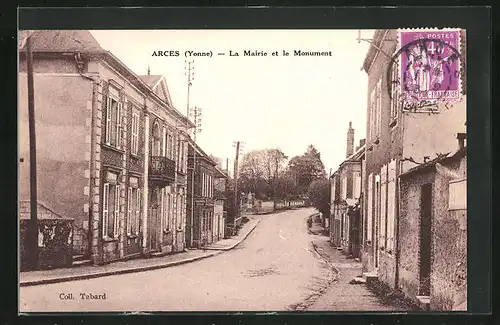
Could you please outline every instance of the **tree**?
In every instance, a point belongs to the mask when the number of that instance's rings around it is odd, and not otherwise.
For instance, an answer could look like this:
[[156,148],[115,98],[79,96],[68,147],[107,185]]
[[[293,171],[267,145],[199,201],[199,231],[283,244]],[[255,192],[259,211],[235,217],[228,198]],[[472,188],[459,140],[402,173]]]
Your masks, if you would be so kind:
[[330,215],[330,190],[331,188],[328,179],[324,178],[318,179],[313,181],[310,185],[308,189],[308,197],[311,203],[317,210],[323,214],[323,224],[324,226],[324,221],[326,217]]
[[266,199],[275,197],[276,195],[278,183],[278,179],[286,170],[286,163],[287,157],[281,150],[276,148],[277,149],[269,149],[255,150],[248,153],[243,156],[241,161],[240,168],[239,186],[243,192],[254,192],[257,199]]
[[323,162],[321,160],[321,155],[313,145],[309,145],[306,152],[300,156],[296,156],[291,159],[289,163],[289,169],[294,175],[296,186],[300,194],[306,194],[308,190],[309,186],[314,180],[319,179],[325,178],[326,174]]

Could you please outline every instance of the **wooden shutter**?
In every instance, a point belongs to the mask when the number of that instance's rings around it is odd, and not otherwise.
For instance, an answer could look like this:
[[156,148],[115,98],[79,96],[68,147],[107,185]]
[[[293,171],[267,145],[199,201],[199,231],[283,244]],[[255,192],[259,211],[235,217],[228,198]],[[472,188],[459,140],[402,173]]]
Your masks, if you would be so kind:
[[120,202],[120,191],[118,183],[115,187],[115,203],[114,220],[113,237],[117,238],[116,237],[118,236],[119,222]]
[[108,224],[109,210],[108,212],[109,204],[108,200],[109,198],[109,183],[105,183],[103,187],[103,208],[102,229],[102,236],[105,237],[107,236],[108,228]]
[[140,234],[139,233],[140,225],[141,207],[141,190],[139,187],[136,191],[137,198],[136,201],[136,217],[135,215],[136,221],[135,219],[136,225],[136,235]]

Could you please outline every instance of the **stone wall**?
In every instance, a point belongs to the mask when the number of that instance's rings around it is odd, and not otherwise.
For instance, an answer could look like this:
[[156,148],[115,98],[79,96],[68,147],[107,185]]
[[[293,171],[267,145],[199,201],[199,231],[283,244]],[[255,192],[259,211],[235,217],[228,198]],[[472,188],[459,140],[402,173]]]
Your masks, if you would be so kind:
[[[50,269],[64,267],[70,267],[72,264],[73,248],[73,220],[69,218],[64,218],[52,211],[42,204],[38,204],[37,209],[38,247],[38,254],[39,258],[38,262],[37,269]],[[20,201],[19,207],[20,227],[19,231],[20,257],[20,271],[26,271],[30,268],[27,259],[28,231],[30,216],[30,201]]]

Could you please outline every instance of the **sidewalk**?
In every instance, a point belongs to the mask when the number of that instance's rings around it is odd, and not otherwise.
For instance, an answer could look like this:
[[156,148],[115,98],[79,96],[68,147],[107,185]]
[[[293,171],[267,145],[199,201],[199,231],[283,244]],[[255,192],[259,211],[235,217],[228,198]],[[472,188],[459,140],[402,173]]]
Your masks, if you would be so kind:
[[318,310],[343,311],[408,311],[413,309],[401,301],[396,301],[392,299],[386,299],[378,293],[371,290],[363,283],[357,283],[351,280],[361,275],[361,262],[357,262],[352,258],[348,257],[330,245],[328,238],[323,238],[319,237],[313,240],[313,244],[317,252],[329,261],[338,272],[337,282],[317,301],[308,309],[309,311]]
[[126,261],[119,261],[105,265],[99,266],[83,266],[50,270],[23,272],[20,273],[20,286],[29,286],[54,283],[101,277],[106,276],[138,272],[164,268],[196,261],[223,253],[224,251],[232,249],[242,242],[255,228],[262,219],[258,216],[251,216],[247,216],[250,220],[242,226],[237,235],[229,239],[225,239],[211,245],[210,248],[206,247],[200,249],[190,250],[180,253],[167,255],[162,257],[155,257],[138,259],[134,259]]

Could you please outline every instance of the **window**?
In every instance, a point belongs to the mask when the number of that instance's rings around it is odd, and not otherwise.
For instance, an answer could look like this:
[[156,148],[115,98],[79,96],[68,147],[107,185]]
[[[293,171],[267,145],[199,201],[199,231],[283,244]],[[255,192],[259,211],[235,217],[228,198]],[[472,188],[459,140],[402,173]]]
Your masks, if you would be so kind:
[[118,224],[119,220],[120,204],[119,185],[115,183],[106,182],[103,186],[103,232],[102,234],[104,238],[118,238]]
[[380,186],[381,190],[380,195],[380,234],[379,247],[384,250],[387,248],[387,190],[387,167],[388,166],[384,165],[381,170],[381,181]]
[[373,206],[373,174],[368,175],[368,188],[367,207],[367,211],[366,232],[366,240],[371,243],[372,239],[372,226]]
[[132,154],[136,155],[138,154],[139,144],[139,124],[140,122],[138,113],[134,112],[132,115],[132,122],[131,143],[131,150]]
[[179,230],[182,226],[182,222],[181,224],[182,219],[181,215],[182,199],[182,195],[179,195],[178,193],[177,197],[176,210],[176,215],[177,227]]
[[152,151],[151,155],[154,156],[160,156],[161,151],[160,153],[161,148],[160,146],[161,142],[160,133],[158,123],[155,122],[153,126],[152,135],[153,139],[152,140]]
[[376,85],[373,89],[370,95],[370,124],[369,133],[371,141],[375,140],[380,134],[381,105],[382,103],[382,87],[381,83],[382,79],[379,79]]
[[395,227],[396,205],[396,160],[392,160],[389,164],[388,168],[387,191],[387,250],[389,253],[393,253],[395,248],[394,241]]
[[127,235],[138,235],[139,233],[140,218],[141,202],[141,190],[137,187],[137,183],[133,180],[138,178],[131,178],[130,184],[131,184],[128,190],[127,216]]
[[182,153],[181,140],[179,136],[177,139],[177,169],[180,170],[181,170],[181,161]]
[[106,144],[121,149],[122,133],[122,103],[116,99],[110,96],[107,97],[106,116],[106,132],[105,136]]
[[162,145],[161,156],[166,157],[166,129],[164,126],[162,129]]
[[201,192],[201,196],[203,196],[204,198],[205,194],[205,173],[202,173],[202,182],[201,187],[202,185]]
[[399,110],[401,101],[400,91],[400,87],[401,81],[399,75],[398,61],[393,63],[391,74],[391,96],[390,119],[390,127],[395,125]]
[[172,154],[173,148],[172,150],[173,144],[173,138],[171,133],[169,132],[167,135],[166,145],[167,157],[170,159],[172,159],[173,152]]

